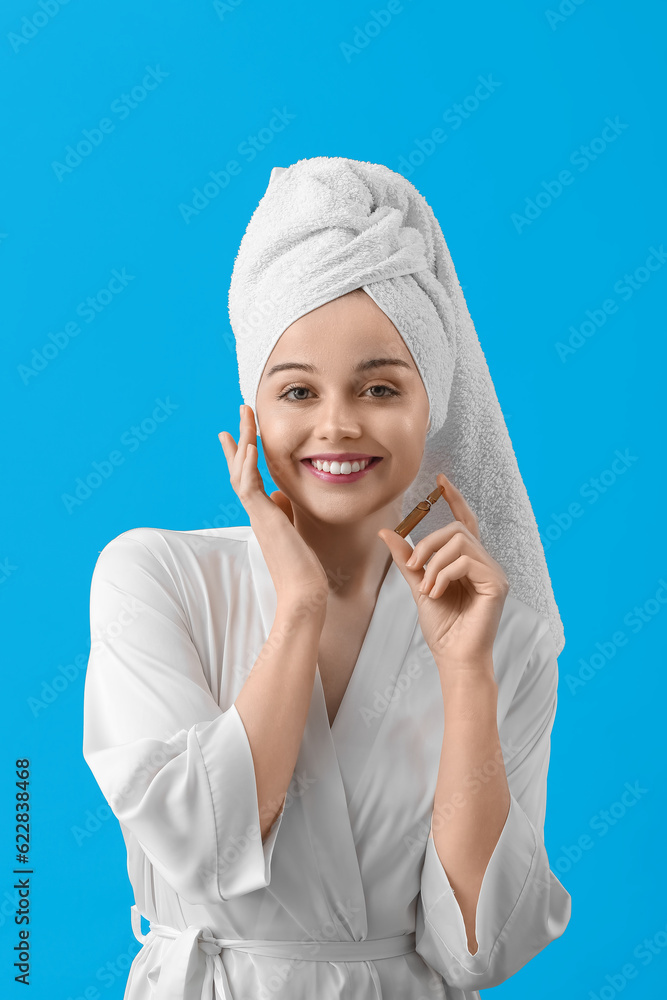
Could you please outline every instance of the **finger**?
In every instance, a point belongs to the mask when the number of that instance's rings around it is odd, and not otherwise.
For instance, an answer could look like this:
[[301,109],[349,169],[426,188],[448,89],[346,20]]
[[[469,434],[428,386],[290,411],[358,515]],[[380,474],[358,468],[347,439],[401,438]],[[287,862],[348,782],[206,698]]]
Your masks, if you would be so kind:
[[490,575],[488,566],[467,554],[460,556],[437,574],[435,581],[427,595],[432,598],[437,598],[442,596],[451,582],[464,579],[469,581],[476,592],[488,596],[494,596],[503,590],[500,581],[495,579],[495,575]]
[[247,452],[248,445],[252,443],[256,445],[256,436],[254,432],[254,421],[248,413],[248,408],[242,404],[240,410],[239,445],[234,459],[232,472],[240,480]]
[[258,451],[256,446],[249,442],[246,451],[246,457],[242,467],[239,484],[239,497],[243,498],[244,506],[251,502],[255,499],[258,492],[266,495],[260,473],[258,469],[257,462]]
[[394,531],[384,528],[377,533],[388,546],[392,555],[399,563],[404,565],[407,560],[413,552],[413,550],[408,541]]
[[393,560],[398,566],[402,574],[409,584],[416,601],[419,597],[418,587],[423,575],[422,567],[415,569],[407,566],[407,561],[413,551],[408,541],[394,531],[386,528],[378,531],[378,536],[383,540],[390,550]]
[[422,567],[435,553],[446,545],[450,540],[458,535],[468,538],[473,545],[482,548],[481,544],[463,523],[457,520],[445,526],[430,533],[416,543],[413,553],[408,562],[409,569]]
[[436,477],[437,484],[442,486],[444,491],[443,495],[449,505],[452,512],[457,520],[461,521],[476,538],[480,540],[480,535],[478,519],[459,490],[456,487],[441,471]]
[[223,431],[218,434],[218,437],[228,464],[230,467],[235,454],[237,446],[235,441],[229,432]]
[[497,567],[496,563],[476,539],[463,531],[459,531],[436,551],[426,565],[421,583],[420,591],[425,592],[430,590],[441,570],[452,563],[461,555],[468,555],[487,566],[489,573],[493,573]]
[[[253,524],[255,517],[260,516],[260,511],[265,509],[262,505],[269,502],[264,486],[261,474],[258,468],[258,448],[250,442],[247,447],[246,457],[241,474],[237,493]],[[276,511],[273,503],[268,510]]]

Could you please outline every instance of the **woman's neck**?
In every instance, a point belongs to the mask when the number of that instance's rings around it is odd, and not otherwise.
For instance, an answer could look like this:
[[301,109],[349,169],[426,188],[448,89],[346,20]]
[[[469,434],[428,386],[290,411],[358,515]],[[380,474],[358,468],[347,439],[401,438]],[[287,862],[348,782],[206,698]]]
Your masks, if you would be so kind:
[[299,512],[295,510],[295,528],[318,557],[328,577],[331,596],[342,600],[376,598],[392,562],[392,557],[386,545],[376,533],[382,528],[394,528],[401,518],[400,498],[394,504],[355,524],[327,524],[298,516]]

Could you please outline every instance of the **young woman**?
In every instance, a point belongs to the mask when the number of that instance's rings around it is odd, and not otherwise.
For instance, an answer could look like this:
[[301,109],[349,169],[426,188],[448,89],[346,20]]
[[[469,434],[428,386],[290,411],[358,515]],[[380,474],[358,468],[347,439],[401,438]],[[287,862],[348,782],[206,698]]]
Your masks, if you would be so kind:
[[[543,839],[550,738],[556,709],[561,630],[537,531],[485,365],[437,222],[412,184],[380,165],[317,157],[273,172],[269,189],[248,228],[235,267],[230,302],[243,396],[238,441],[227,431],[219,434],[232,484],[250,525],[186,531],[135,527],[112,540],[97,559],[91,593],[92,648],[86,681],[84,755],[122,827],[135,899],[131,923],[142,946],[130,970],[125,1000],[475,999],[479,990],[503,982],[566,930],[571,897],[550,870]],[[405,539],[394,530],[405,514],[439,485],[444,495]],[[267,496],[257,467],[259,431],[269,472],[279,489]],[[140,913],[151,922],[148,935],[141,932]],[[269,301],[258,324],[250,316]]]

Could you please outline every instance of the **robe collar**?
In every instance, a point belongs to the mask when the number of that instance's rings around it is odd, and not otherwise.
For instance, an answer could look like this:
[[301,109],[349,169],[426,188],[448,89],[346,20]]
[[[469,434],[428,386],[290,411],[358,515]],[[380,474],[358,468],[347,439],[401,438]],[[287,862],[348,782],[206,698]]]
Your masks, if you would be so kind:
[[[331,914],[336,910],[335,901],[345,899],[355,901],[350,918],[339,915],[342,937],[348,935],[354,940],[363,940],[367,933],[365,897],[355,844],[354,823],[354,799],[386,713],[377,710],[378,704],[390,697],[397,682],[418,624],[417,608],[409,586],[393,559],[381,585],[371,620],[350,679],[332,727],[329,723],[321,677],[317,666],[308,715],[294,773],[304,779],[305,792],[289,810],[285,809],[282,821],[291,831],[280,831],[290,838],[302,836],[306,827],[309,841],[302,844],[307,854],[309,846]],[[248,555],[266,639],[272,627],[277,607],[276,591],[259,543],[252,529],[248,527]],[[282,852],[277,849],[270,891],[289,909],[295,891],[294,884],[301,885],[304,871],[284,869],[280,862]],[[408,535],[407,540],[414,547],[413,539]]]
[[[352,674],[332,725],[329,724],[320,672],[317,666],[313,694],[318,724],[323,710],[327,729],[342,764],[353,755],[357,760],[360,750],[369,749],[376,729],[368,720],[373,713],[373,703],[382,697],[388,684],[395,683],[418,623],[417,608],[409,586],[396,563],[392,560],[381,586],[369,625]],[[251,527],[247,527],[249,559],[266,639],[275,618],[277,603],[276,591],[259,543]],[[414,549],[415,542],[408,534],[406,539]]]

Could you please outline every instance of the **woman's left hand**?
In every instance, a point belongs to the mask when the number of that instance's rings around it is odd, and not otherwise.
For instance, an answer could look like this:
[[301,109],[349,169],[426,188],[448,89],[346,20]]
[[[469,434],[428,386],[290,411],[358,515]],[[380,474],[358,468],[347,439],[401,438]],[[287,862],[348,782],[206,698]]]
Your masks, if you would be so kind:
[[393,558],[410,586],[417,605],[422,632],[440,668],[449,662],[457,668],[492,670],[492,651],[503,608],[509,589],[509,581],[499,564],[490,556],[481,543],[478,520],[462,495],[443,473],[438,473],[436,481],[445,491],[444,496],[457,520],[423,537],[412,550],[408,541],[390,529],[381,529],[378,533],[390,550]]

